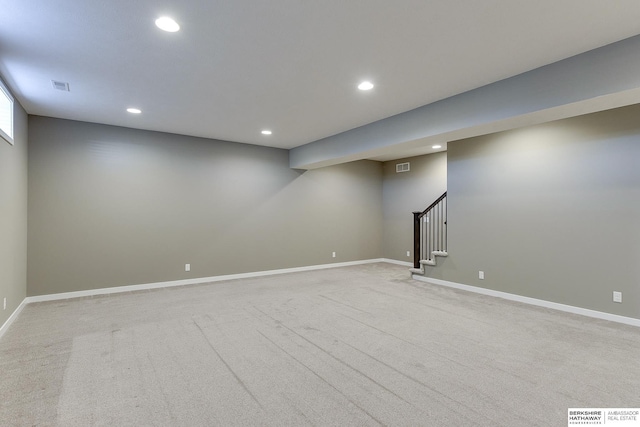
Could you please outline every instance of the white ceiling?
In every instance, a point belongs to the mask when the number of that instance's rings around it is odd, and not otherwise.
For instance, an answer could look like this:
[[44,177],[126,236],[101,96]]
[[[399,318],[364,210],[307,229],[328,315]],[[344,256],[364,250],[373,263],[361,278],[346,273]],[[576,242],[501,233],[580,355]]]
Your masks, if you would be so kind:
[[[0,0],[0,71],[22,105],[31,114],[139,128],[284,148],[293,148],[590,50],[640,33],[640,0],[335,0],[313,1],[287,0],[189,0]],[[155,28],[154,19],[169,14],[183,27],[179,33],[165,33]],[[370,92],[357,91],[356,85],[366,78],[377,84]],[[52,89],[51,79],[70,83],[70,93]],[[131,106],[144,110],[137,117],[124,111]],[[274,135],[264,137],[259,131],[268,127]]]

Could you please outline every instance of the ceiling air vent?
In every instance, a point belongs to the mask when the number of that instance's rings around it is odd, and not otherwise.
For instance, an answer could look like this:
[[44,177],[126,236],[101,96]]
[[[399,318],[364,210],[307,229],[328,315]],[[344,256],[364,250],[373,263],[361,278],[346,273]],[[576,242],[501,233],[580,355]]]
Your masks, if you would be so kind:
[[53,88],[58,90],[65,91],[70,91],[68,82],[64,82],[52,80],[52,84]]
[[396,164],[396,173],[407,172],[410,170],[410,163],[408,162],[404,163],[402,163]]

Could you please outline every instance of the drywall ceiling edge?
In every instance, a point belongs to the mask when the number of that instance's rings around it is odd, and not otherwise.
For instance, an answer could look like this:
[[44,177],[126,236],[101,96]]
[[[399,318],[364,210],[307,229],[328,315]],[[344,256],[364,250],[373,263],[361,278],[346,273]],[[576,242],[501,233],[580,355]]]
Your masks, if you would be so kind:
[[434,139],[447,141],[484,134],[489,129],[496,131],[539,123],[543,117],[545,122],[640,102],[637,91],[640,87],[640,36],[635,36],[528,72],[385,119],[295,148],[290,150],[290,166],[295,169],[310,169],[383,155],[395,146],[400,159],[402,148],[411,148],[415,150],[417,144],[429,145]]

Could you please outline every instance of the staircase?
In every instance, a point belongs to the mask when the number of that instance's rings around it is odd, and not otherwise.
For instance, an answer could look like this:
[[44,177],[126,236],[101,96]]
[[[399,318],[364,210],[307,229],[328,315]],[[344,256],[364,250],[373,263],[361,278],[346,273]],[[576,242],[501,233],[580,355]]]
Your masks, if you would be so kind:
[[428,207],[423,211],[413,212],[414,218],[414,266],[409,270],[413,273],[418,274],[424,274],[426,266],[435,266],[437,263],[437,257],[444,257],[448,256],[447,249],[447,193],[445,192]]

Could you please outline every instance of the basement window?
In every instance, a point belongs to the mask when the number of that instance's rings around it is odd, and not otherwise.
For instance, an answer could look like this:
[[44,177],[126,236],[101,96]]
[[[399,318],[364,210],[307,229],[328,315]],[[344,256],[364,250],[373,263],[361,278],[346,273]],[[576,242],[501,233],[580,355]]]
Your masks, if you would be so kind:
[[14,124],[14,99],[6,86],[2,80],[0,80],[0,136],[13,145],[14,143],[14,134],[13,130]]

